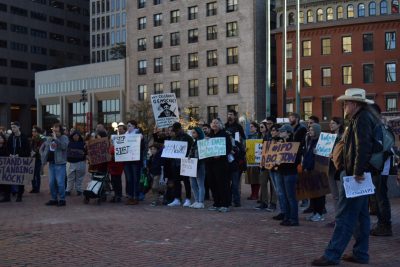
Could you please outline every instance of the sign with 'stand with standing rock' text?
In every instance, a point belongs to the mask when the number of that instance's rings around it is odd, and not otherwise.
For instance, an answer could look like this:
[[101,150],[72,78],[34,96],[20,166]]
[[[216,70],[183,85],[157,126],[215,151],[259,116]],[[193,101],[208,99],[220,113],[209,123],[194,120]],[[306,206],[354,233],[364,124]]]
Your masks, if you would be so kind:
[[17,157],[0,157],[0,184],[23,185],[30,185],[34,175],[35,162],[35,158]]

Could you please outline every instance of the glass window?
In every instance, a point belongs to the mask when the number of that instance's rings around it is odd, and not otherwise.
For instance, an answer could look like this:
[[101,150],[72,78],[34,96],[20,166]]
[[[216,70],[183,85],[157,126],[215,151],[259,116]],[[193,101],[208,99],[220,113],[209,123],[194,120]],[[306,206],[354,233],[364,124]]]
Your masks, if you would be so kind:
[[161,0],[153,0],[153,4],[156,5],[157,5],[161,4]]
[[206,16],[212,16],[217,15],[217,2],[209,2],[211,3],[207,3],[206,6],[207,11]]
[[163,62],[162,58],[155,58],[154,61],[154,73],[162,73],[163,71]]
[[324,13],[322,9],[318,9],[317,12],[317,22],[321,22],[324,21]]
[[365,15],[365,5],[362,3],[361,2],[358,6],[358,17],[364,17]]
[[373,34],[371,33],[367,33],[369,34],[363,34],[363,51],[373,51]]
[[294,25],[295,23],[294,13],[292,12],[290,12],[288,18],[288,24],[290,25]]
[[226,11],[227,13],[237,11],[238,9],[238,0],[226,0]]
[[188,54],[189,64],[189,69],[193,69],[198,68],[198,54],[197,52],[195,53],[190,53]]
[[210,95],[217,95],[218,93],[218,77],[209,77],[211,78],[207,78],[207,94]]
[[238,93],[239,87],[239,76],[237,75],[229,75],[231,76],[227,76],[227,93],[230,94],[234,93]]
[[327,21],[333,20],[334,16],[333,8],[332,7],[328,7],[326,10],[327,16]]
[[144,8],[146,5],[146,0],[138,0],[138,9]]
[[[146,17],[142,17],[138,18],[138,29],[141,30],[146,28],[146,25],[147,21]],[[118,17],[118,14],[117,15]]]
[[382,0],[380,3],[380,13],[381,15],[388,14],[388,9],[387,2],[386,0]]
[[343,66],[342,69],[342,83],[346,85],[352,84],[352,66]]
[[287,58],[292,58],[293,54],[293,46],[291,42],[288,42],[286,48],[286,52]]
[[304,24],[304,12],[302,11],[300,11],[299,16],[299,20],[300,24]]
[[179,71],[180,69],[180,56],[178,55],[174,55],[176,56],[171,56],[171,71]]
[[198,7],[196,6],[191,6],[193,7],[188,7],[188,20],[192,20],[197,19],[198,15]]
[[199,117],[199,107],[189,107],[188,110],[189,119],[191,120],[195,119],[195,120],[197,119],[198,121]]
[[147,93],[148,95],[147,89],[147,85],[138,85],[138,99],[139,101],[143,101],[147,99]]
[[369,3],[369,16],[375,16],[376,14],[376,3],[373,1]]
[[293,72],[291,71],[287,71],[286,74],[286,88],[292,88],[293,86]]
[[208,122],[211,123],[211,121],[217,118],[218,118],[218,106],[208,106],[207,108],[207,112]]
[[352,51],[352,37],[350,36],[346,36],[342,37],[342,52],[345,53],[351,53]]
[[310,116],[312,116],[313,113],[312,108],[312,101],[310,100],[305,100],[304,99],[303,104],[304,120],[308,120]]
[[170,12],[170,23],[177,23],[179,22],[180,12],[179,10],[174,10]]
[[[147,46],[147,42],[146,38],[141,38],[139,39],[138,40],[138,51],[146,51]],[[111,36],[112,36],[113,39],[113,31]]]
[[162,48],[163,46],[163,36],[161,35],[157,35],[159,36],[154,36],[154,44],[153,42],[154,49]]
[[344,15],[344,11],[342,6],[338,6],[337,9],[337,19],[343,19]]
[[180,33],[178,32],[174,32],[170,34],[170,45],[172,46],[176,46],[180,45]]
[[398,101],[397,96],[386,96],[386,111],[389,112],[394,112],[398,110],[397,103]]
[[159,14],[154,14],[153,17],[153,21],[154,27],[161,26],[162,24],[162,13],[157,13]]
[[325,39],[321,39],[321,54],[324,55],[330,55],[331,53],[331,39],[329,38],[323,38]]
[[138,63],[138,73],[139,75],[143,75],[147,73],[147,60],[139,60]]
[[180,96],[180,81],[175,81],[171,82],[171,93],[175,93],[176,97],[179,98]]
[[373,83],[374,79],[374,65],[372,64],[364,64],[363,67],[363,82],[366,83]]
[[303,82],[302,80],[303,87],[311,87],[312,85],[312,74],[311,69],[306,69],[302,71],[303,77]]
[[290,113],[294,112],[294,105],[293,100],[287,100],[286,105],[286,114],[288,117]]
[[396,32],[386,32],[385,35],[385,49],[388,50],[394,50],[396,47]]
[[227,37],[231,37],[238,36],[238,25],[236,21],[235,22],[231,22],[227,23]]
[[217,25],[213,25],[211,26],[207,26],[207,40],[216,40],[217,38]]
[[237,64],[238,62],[238,47],[229,47],[231,48],[227,48],[227,64]]
[[217,66],[218,64],[218,55],[217,50],[211,50],[207,51],[207,65],[208,67]]
[[162,94],[163,92],[163,84],[161,83],[155,83],[154,86],[154,94]]
[[322,68],[321,71],[322,81],[321,85],[324,86],[330,86],[331,84],[331,80],[332,76],[331,72],[331,68]]
[[314,17],[313,12],[312,10],[308,10],[307,13],[307,23],[310,23],[314,21]]
[[307,41],[302,41],[302,56],[304,57],[311,56],[311,41],[309,40],[305,40]]
[[332,99],[330,98],[323,98],[321,99],[322,109],[322,119],[323,121],[327,121],[331,120],[332,116]]
[[395,0],[392,0],[391,3],[391,13],[394,14],[398,14],[399,12],[399,1]]
[[193,79],[188,81],[189,91],[189,97],[199,96],[197,95],[199,95],[198,88],[199,84],[198,79]]
[[354,6],[351,4],[350,3],[347,7],[347,18],[354,18]]
[[188,30],[188,43],[197,43],[198,41],[198,29],[196,28],[197,29],[192,29]]
[[386,82],[396,82],[396,64],[394,63],[387,63],[386,65],[385,63],[386,69]]

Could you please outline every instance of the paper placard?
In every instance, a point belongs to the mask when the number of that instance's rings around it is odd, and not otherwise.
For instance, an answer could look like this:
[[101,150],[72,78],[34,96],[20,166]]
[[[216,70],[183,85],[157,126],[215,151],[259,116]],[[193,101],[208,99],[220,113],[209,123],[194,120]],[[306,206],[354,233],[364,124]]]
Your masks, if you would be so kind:
[[91,165],[96,165],[102,163],[104,163],[110,161],[111,157],[108,150],[109,150],[109,141],[107,137],[106,137],[95,139],[88,141],[87,145],[87,149],[89,160]]
[[173,125],[173,123],[179,121],[179,114],[176,96],[174,93],[167,93],[163,94],[151,95],[151,101],[156,124],[158,128],[167,128]]
[[188,143],[183,141],[174,141],[166,140],[164,144],[164,148],[162,152],[162,157],[167,158],[173,158],[178,159],[185,158],[187,153]]
[[141,135],[139,134],[126,134],[124,135],[117,135],[112,138],[114,144],[115,152],[115,162],[135,161],[139,161],[140,160],[140,156],[141,150],[140,152],[141,142]]
[[400,118],[396,119],[393,119],[388,121],[388,124],[392,130],[395,135],[400,135]]
[[30,185],[34,175],[35,162],[35,158],[21,157],[0,157],[0,184],[23,185]]
[[319,137],[319,138],[318,142],[316,146],[316,150],[315,154],[318,155],[326,157],[329,157],[332,152],[335,142],[337,135],[338,134],[321,133]]
[[246,141],[246,158],[247,166],[256,166],[260,165],[262,154],[263,140],[261,139],[249,139],[247,140]]
[[234,136],[236,137],[234,137],[235,141],[240,142],[240,133],[239,132],[235,132]]
[[370,195],[374,194],[375,190],[374,191],[375,187],[373,184],[372,180],[371,173],[364,173],[364,176],[365,180],[364,180],[360,183],[355,180],[354,176],[344,176],[343,179],[344,187],[346,195],[346,198],[352,198],[366,195]]
[[276,164],[287,163],[294,163],[296,159],[298,151],[300,144],[299,142],[287,142],[283,143],[279,142],[274,143],[269,141],[264,142],[262,155],[262,160],[261,164],[266,168],[270,169],[272,165]]
[[197,177],[197,169],[198,159],[196,158],[182,158],[181,160],[180,171],[180,175],[183,176],[193,177]]
[[197,141],[198,146],[199,158],[199,159],[210,158],[208,157],[226,156],[226,138],[224,137],[220,137],[216,138],[212,138],[200,140]]

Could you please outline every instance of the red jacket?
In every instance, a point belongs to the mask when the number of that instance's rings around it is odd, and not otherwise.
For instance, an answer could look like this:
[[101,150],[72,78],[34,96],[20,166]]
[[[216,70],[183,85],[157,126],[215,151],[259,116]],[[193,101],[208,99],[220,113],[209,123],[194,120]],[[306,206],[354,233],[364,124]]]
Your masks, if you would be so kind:
[[124,168],[124,163],[122,162],[115,162],[114,154],[115,154],[114,146],[112,145],[110,145],[109,150],[109,152],[112,158],[111,157],[111,161],[108,162],[108,171],[110,175],[122,175]]

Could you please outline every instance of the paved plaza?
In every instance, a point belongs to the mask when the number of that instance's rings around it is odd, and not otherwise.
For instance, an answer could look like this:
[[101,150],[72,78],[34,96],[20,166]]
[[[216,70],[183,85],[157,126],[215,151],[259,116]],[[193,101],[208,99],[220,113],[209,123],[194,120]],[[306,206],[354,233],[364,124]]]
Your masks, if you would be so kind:
[[[277,221],[272,220],[273,213],[254,211],[255,201],[243,201],[243,207],[234,209],[226,214],[204,210],[195,210],[187,208],[151,207],[148,199],[137,206],[127,206],[123,204],[104,203],[100,205],[93,203],[84,205],[81,197],[73,196],[67,197],[67,207],[48,207],[43,204],[49,199],[47,179],[43,178],[42,194],[26,194],[22,203],[1,203],[0,208],[0,267],[13,266],[149,266],[308,266],[313,259],[321,255],[334,229],[325,225],[333,219],[330,195],[328,199],[328,213],[326,222],[315,223],[305,222],[305,215],[301,214],[301,227],[280,227]],[[370,237],[371,266],[400,266],[400,199],[392,199],[394,237]],[[249,186],[243,185],[242,198],[247,198]],[[342,262],[341,266],[354,266]],[[377,219],[372,217],[373,222]]]

